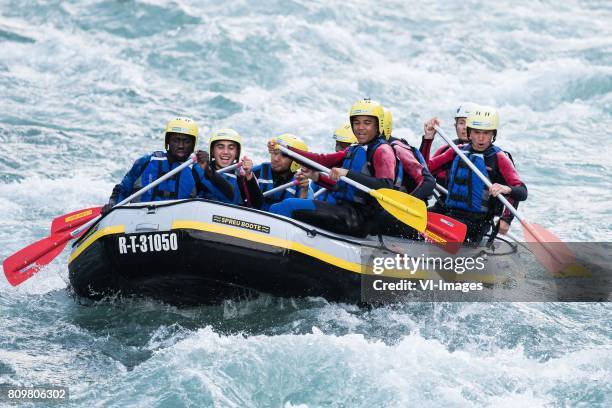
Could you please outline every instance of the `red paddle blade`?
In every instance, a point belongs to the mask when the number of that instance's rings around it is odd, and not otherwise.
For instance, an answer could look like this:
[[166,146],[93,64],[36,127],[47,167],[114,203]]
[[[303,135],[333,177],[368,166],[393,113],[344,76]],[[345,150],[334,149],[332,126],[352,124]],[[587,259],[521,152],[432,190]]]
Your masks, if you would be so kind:
[[[554,234],[540,225],[536,224],[528,224],[529,228],[523,225],[523,232],[526,240],[532,252],[543,266],[552,273],[565,276],[590,276],[591,273],[583,267],[575,263],[575,255],[573,251]],[[529,230],[533,228],[535,235]]]
[[55,218],[52,222],[51,229],[51,235],[62,232],[71,231],[91,220],[99,215],[102,208],[103,207],[99,206],[90,208],[78,210]]
[[61,253],[67,244],[73,237],[68,233],[55,234],[40,240],[18,251],[5,259],[3,263],[3,269],[7,279],[11,285],[16,286],[28,279],[49,263]]
[[467,226],[455,219],[435,212],[428,212],[427,217],[427,227],[423,234],[428,242],[431,242],[437,244],[446,251],[452,253],[457,253],[464,241],[467,231]]

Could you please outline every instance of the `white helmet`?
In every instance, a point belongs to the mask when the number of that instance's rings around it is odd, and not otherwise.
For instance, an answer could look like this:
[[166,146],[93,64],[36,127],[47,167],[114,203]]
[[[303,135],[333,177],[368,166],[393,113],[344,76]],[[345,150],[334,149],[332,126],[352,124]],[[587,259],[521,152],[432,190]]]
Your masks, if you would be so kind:
[[455,119],[462,118],[466,118],[468,117],[471,110],[477,105],[473,103],[469,102],[465,103],[461,103],[457,108],[454,117]]

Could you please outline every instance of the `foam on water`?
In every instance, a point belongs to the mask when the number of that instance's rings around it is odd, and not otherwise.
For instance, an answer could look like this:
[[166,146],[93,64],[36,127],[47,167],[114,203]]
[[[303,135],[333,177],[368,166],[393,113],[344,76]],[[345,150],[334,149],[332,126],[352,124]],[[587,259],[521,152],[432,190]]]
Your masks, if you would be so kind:
[[[243,134],[245,152],[259,162],[266,159],[265,140],[288,131],[304,137],[313,151],[331,151],[333,129],[345,120],[350,103],[367,95],[393,109],[396,134],[419,146],[423,121],[436,114],[452,137],[452,113],[458,103],[470,100],[499,107],[502,124],[497,143],[513,154],[519,172],[529,188],[529,200],[519,208],[528,220],[543,224],[566,241],[612,241],[612,181],[608,129],[612,128],[612,9],[608,2],[592,1],[434,2],[424,4],[326,1],[222,2],[139,0],[118,3],[97,0],[28,2],[10,1],[0,4],[0,101],[0,258],[46,235],[53,217],[84,207],[103,204],[113,188],[139,155],[162,148],[161,133],[165,121],[178,113],[194,117],[201,125],[200,147],[205,147],[210,130],[230,126]],[[49,268],[15,289],[0,279],[0,383],[69,385],[76,407],[94,401],[103,406],[244,405],[320,406],[493,405],[611,405],[610,369],[611,310],[608,304],[409,304],[370,310],[314,299],[275,299],[268,297],[210,307],[179,309],[150,301],[79,302],[67,290],[66,252]],[[532,274],[543,273],[534,264]]]
[[[605,405],[609,391],[611,354],[609,345],[593,346],[586,350],[568,352],[559,357],[539,360],[528,357],[521,346],[509,349],[493,347],[489,350],[449,350],[447,345],[436,339],[428,339],[417,333],[410,334],[391,344],[378,340],[367,339],[363,334],[331,335],[313,326],[310,333],[269,336],[220,335],[211,328],[207,327],[178,342],[171,348],[158,351],[151,359],[129,372],[98,387],[79,393],[79,399],[98,398],[105,404],[113,405],[125,402],[137,404],[138,396],[151,386],[158,386],[166,390],[153,402],[235,406],[283,406],[300,404],[319,406],[341,401],[350,406],[384,405],[389,406],[436,406],[440,404],[463,405],[469,404],[514,406],[519,403],[541,406],[560,400]],[[106,396],[99,389],[111,390]],[[195,390],[206,390],[197,396]]]

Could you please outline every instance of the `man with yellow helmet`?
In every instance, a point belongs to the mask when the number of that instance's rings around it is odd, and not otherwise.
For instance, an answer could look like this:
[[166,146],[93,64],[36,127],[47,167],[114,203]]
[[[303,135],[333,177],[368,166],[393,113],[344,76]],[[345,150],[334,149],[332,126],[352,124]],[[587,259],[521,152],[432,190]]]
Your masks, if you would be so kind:
[[[254,197],[253,201],[262,204],[256,208],[267,210],[273,205],[287,199],[294,198],[310,198],[314,195],[307,177],[297,171],[301,166],[292,159],[277,151],[271,151],[270,162],[266,162],[254,167],[252,171],[259,185],[259,198]],[[289,133],[285,133],[278,137],[290,146],[305,151],[309,149],[302,139]],[[274,188],[290,182],[294,180],[297,186],[287,188],[269,195],[264,198],[263,193]]]
[[459,220],[468,226],[466,242],[479,243],[490,228],[495,215],[501,215],[500,222],[496,227],[502,235],[507,232],[514,216],[493,197],[503,193],[510,203],[517,208],[519,202],[527,199],[527,188],[520,178],[510,157],[498,147],[494,145],[499,127],[499,115],[495,108],[484,106],[473,106],[466,120],[467,135],[469,143],[459,147],[474,164],[493,184],[490,190],[471,170],[452,149],[430,159],[428,164],[432,172],[451,165],[448,174],[448,195],[445,200],[446,214]]
[[[209,152],[212,157],[210,166],[214,172],[237,163],[240,159],[241,149],[241,137],[239,133],[233,129],[229,128],[214,130],[209,139]],[[260,207],[261,203],[254,203],[253,199],[260,197],[257,181],[252,172],[253,166],[252,160],[246,156],[243,156],[241,169],[237,169],[233,172],[225,172],[221,174],[232,186],[234,193],[234,198],[231,202],[235,204],[251,207]],[[211,198],[205,194],[203,198]]]
[[[196,145],[199,133],[198,125],[188,117],[178,117],[167,122],[164,133],[164,143],[165,151],[157,151],[143,156],[135,162],[120,184],[115,185],[108,203],[102,209],[103,214],[107,213],[116,203],[121,201],[134,192],[151,183],[178,166],[189,158]],[[232,187],[222,178],[212,173],[207,160],[199,160],[197,166],[191,166],[184,169],[173,177],[163,182],[141,195],[137,200],[141,202],[191,198],[200,193],[206,192],[218,198],[227,200],[227,197],[233,197]]]
[[[386,188],[393,188],[396,180],[396,159],[392,148],[387,144],[383,135],[384,113],[381,105],[369,99],[363,99],[354,104],[349,111],[349,117],[352,129],[358,143],[336,153],[316,154],[290,147],[288,148],[331,169],[330,179],[337,184],[326,186],[332,189],[336,203],[312,200],[290,199],[271,207],[269,211],[307,222],[334,232],[359,236],[364,236],[368,234],[371,226],[369,221],[374,219],[383,210],[371,197],[341,180],[340,176],[346,176],[373,189]],[[268,149],[275,149],[277,144],[274,139],[268,142]]]

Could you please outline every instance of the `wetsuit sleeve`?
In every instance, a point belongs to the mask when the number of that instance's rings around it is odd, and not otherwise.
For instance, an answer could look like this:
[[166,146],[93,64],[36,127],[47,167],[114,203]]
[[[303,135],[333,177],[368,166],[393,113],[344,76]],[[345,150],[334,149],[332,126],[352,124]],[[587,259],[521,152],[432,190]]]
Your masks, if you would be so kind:
[[114,187],[111,195],[109,201],[117,203],[122,201],[129,196],[132,192],[135,181],[140,177],[143,172],[145,167],[151,160],[151,155],[148,154],[135,161],[132,167],[124,177],[121,182]]
[[[341,165],[348,151],[348,148],[342,151],[333,153],[323,154],[308,152],[298,149],[291,147],[287,147],[291,150],[301,155],[322,165],[328,168],[337,167]],[[294,159],[298,162],[300,162],[299,159]]]
[[396,159],[392,146],[385,144],[376,149],[373,157],[374,177],[368,176],[364,174],[351,171],[348,172],[347,176],[352,179],[373,189],[386,188],[392,188],[394,187]]
[[[508,201],[516,208],[518,208],[518,202],[526,200],[528,193],[526,185],[521,180],[510,158],[503,152],[498,152],[497,154],[498,168],[499,172],[505,183],[507,185],[511,188],[511,192],[508,196]],[[501,219],[509,223],[513,220],[514,216],[507,208],[504,208]]]
[[234,194],[239,194],[239,192],[234,192],[232,186],[222,175],[212,171],[209,176],[199,165],[195,164],[193,167],[195,175],[193,176],[199,178],[199,183],[196,183],[199,189],[206,189],[215,197],[220,201],[226,201],[233,202],[234,198]]
[[430,158],[427,162],[429,170],[432,174],[436,174],[437,171],[442,169],[446,166],[451,164],[454,159],[455,155],[455,151],[449,148],[443,153]]
[[254,208],[261,209],[264,203],[264,197],[259,187],[256,176],[253,176],[250,181],[244,176],[239,176],[239,182],[243,189],[245,198],[248,205]]
[[426,201],[431,197],[435,188],[436,183],[435,179],[426,167],[421,167],[421,174],[422,180],[420,183],[410,194],[419,199]]
[[450,149],[449,145],[444,145],[439,148],[434,152],[433,157],[434,157],[438,156],[442,154],[449,149]]
[[422,136],[421,146],[420,144],[419,150],[423,156],[426,162],[428,162],[430,157],[430,152],[433,141],[433,139],[427,139],[426,140],[424,136]]

